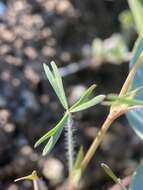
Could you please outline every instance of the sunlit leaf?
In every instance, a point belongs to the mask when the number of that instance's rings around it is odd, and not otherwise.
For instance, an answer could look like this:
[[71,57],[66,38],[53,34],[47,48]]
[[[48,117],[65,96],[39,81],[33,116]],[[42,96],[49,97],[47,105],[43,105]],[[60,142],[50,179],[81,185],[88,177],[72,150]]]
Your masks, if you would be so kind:
[[104,95],[100,95],[98,96],[97,96],[90,100],[85,103],[82,104],[70,110],[70,112],[76,112],[84,110],[93,106],[103,101],[105,97]]
[[51,136],[48,142],[44,148],[42,154],[44,156],[50,152],[53,148],[57,142],[60,137],[63,130],[64,126],[61,126],[56,132],[53,136]]
[[131,184],[129,190],[143,190],[143,164],[140,164],[139,166],[134,173],[132,177]]
[[44,135],[35,143],[34,147],[36,148],[38,146],[50,137],[54,135],[58,130],[59,128],[63,127],[66,122],[67,118],[68,118],[68,114],[66,112],[63,117],[56,126],[49,131]]

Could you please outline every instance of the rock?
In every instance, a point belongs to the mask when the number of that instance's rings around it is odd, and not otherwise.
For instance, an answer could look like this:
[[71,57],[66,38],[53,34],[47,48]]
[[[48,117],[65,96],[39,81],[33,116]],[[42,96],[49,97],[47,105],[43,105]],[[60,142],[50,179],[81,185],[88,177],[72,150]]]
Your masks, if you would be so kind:
[[4,126],[8,121],[10,118],[10,111],[6,109],[1,109],[0,112],[0,126]]
[[34,86],[37,86],[40,81],[40,78],[37,72],[33,71],[35,70],[31,68],[33,67],[28,66],[26,68],[25,66],[24,74],[26,79],[30,81]]
[[18,185],[14,184],[10,185],[9,186],[7,189],[8,190],[18,190]]
[[51,181],[49,182],[53,185],[56,185],[60,183],[63,179],[64,175],[64,169],[63,165],[58,159],[54,158],[50,158],[46,160],[43,165],[43,169],[42,172],[45,178],[49,180]]

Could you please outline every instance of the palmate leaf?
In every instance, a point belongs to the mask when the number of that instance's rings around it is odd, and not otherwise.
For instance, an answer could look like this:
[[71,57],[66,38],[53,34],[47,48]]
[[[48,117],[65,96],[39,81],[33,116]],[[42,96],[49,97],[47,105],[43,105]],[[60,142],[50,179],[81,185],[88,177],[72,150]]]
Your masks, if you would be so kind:
[[50,137],[56,134],[59,129],[63,127],[66,122],[68,118],[68,116],[67,112],[66,112],[63,117],[56,126],[49,131],[44,135],[35,143],[34,147],[36,148],[38,146]]
[[78,106],[71,109],[70,110],[71,114],[72,113],[84,110],[89,108],[103,101],[105,97],[105,95],[99,95],[90,100]]
[[134,173],[132,177],[130,186],[129,190],[143,190],[143,164],[140,164],[139,166]]
[[62,105],[66,110],[68,109],[68,105],[65,94],[63,86],[62,80],[58,71],[56,64],[53,62],[51,62],[51,66],[53,70],[53,73],[50,69],[48,65],[44,64],[43,65],[46,75],[50,83],[59,99]]
[[[143,108],[139,108],[132,110],[128,112],[127,113],[126,115],[130,124],[130,125],[139,137],[143,139]],[[137,71],[132,83],[130,87],[130,91],[134,90],[143,85],[143,63]],[[139,37],[135,45],[135,47],[133,53],[133,57],[130,63],[130,67],[132,68],[132,67],[136,62],[138,58],[143,50],[143,38],[141,37]],[[135,97],[136,99],[141,100],[143,101],[143,91],[139,91]]]

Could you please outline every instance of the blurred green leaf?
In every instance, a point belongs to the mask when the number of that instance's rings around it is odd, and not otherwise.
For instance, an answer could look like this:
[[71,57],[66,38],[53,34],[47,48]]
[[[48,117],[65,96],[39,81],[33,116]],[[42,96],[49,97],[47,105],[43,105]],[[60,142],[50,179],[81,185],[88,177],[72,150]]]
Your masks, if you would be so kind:
[[49,131],[44,135],[35,143],[34,147],[36,148],[38,146],[50,137],[57,133],[58,130],[63,127],[68,117],[68,116],[67,112],[66,112],[63,117],[56,126]]
[[98,39],[100,38],[96,38],[93,40],[92,47],[92,54],[93,60],[95,60],[98,65],[102,64],[104,62],[109,62],[113,64],[119,64],[126,60],[128,52],[128,48],[127,47],[124,39],[122,35],[117,33],[112,35],[108,38],[104,40]]
[[44,148],[42,154],[44,156],[50,152],[53,148],[57,142],[60,137],[64,127],[64,125],[62,125],[56,132],[53,136],[51,136],[48,142]]
[[100,95],[98,96],[97,96],[90,100],[85,103],[82,104],[78,106],[73,108],[74,109],[70,109],[70,112],[73,112],[71,113],[81,111],[89,108],[103,101],[105,97],[105,95]]
[[96,85],[94,84],[88,88],[76,103],[70,108],[71,110],[78,106],[79,106],[84,103],[87,102],[93,91],[96,87]]
[[143,36],[143,26],[142,22],[143,16],[143,5],[141,0],[128,0],[128,2],[132,12],[136,25],[137,31],[139,35]]
[[134,24],[134,19],[131,11],[129,10],[126,10],[122,11],[119,15],[119,20],[121,24],[124,29],[130,29],[134,28],[135,22]]
[[140,164],[139,166],[134,173],[132,177],[131,184],[129,190],[143,190],[143,164]]

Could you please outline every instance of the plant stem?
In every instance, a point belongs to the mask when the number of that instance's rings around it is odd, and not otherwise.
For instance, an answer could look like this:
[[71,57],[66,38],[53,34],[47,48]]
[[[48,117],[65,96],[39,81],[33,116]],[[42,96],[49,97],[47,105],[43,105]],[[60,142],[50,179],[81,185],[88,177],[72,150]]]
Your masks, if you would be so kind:
[[122,189],[123,190],[127,190],[127,189],[122,183],[120,179],[119,179],[118,183],[119,185]]
[[[97,149],[104,137],[111,124],[112,124],[114,120],[120,116],[126,110],[115,109],[117,108],[113,109],[112,110],[112,106],[110,112],[102,126],[98,133],[96,137],[86,154],[83,160],[81,165],[82,171],[84,171],[91,159],[95,153]],[[131,84],[136,73],[138,69],[141,65],[143,61],[143,52],[142,52],[137,60],[137,61],[130,71],[124,84],[119,94],[119,98],[120,97],[126,94],[129,89],[129,87]]]
[[142,52],[139,57],[135,65],[133,66],[128,75],[120,92],[119,94],[119,98],[120,97],[126,94],[129,89],[129,85],[130,86],[135,75],[138,69],[141,65],[143,61],[143,52]]
[[37,180],[33,180],[33,182],[34,190],[38,190],[38,181]]
[[67,134],[66,132],[67,149],[68,153],[67,151],[68,162],[69,176],[73,168],[74,158],[74,147],[73,132],[73,126],[72,117],[70,113],[69,115],[66,128]]
[[97,135],[95,139],[92,144],[88,150],[88,151],[85,156],[83,160],[81,165],[82,171],[84,171],[91,159],[95,153],[97,149],[104,137],[107,131],[115,119],[119,116],[119,112],[110,112],[102,126]]

